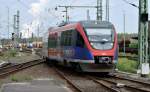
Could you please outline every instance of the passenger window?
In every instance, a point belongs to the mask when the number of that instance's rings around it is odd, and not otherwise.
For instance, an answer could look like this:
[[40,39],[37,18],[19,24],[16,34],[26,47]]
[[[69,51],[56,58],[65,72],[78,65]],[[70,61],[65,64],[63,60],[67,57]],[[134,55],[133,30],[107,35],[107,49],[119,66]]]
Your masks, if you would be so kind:
[[63,31],[61,34],[61,46],[72,46],[72,32],[73,34],[72,30],[67,30],[69,31]]
[[49,36],[48,42],[48,46],[51,48],[55,48],[57,45],[57,35],[51,34]]

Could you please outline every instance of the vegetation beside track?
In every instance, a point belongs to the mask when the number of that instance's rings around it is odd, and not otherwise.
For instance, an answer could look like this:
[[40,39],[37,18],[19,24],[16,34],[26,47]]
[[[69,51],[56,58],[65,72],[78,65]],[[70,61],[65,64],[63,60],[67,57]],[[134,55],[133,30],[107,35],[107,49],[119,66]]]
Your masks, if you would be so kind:
[[9,50],[7,51],[1,52],[0,57],[1,60],[6,60],[4,59],[16,57],[18,53],[17,52],[16,50]]
[[126,55],[127,56],[134,57],[138,57],[138,55],[136,54],[126,53],[124,54],[124,52],[119,52],[119,58],[121,56],[125,56]]
[[136,73],[137,72],[138,62],[138,61],[131,60],[127,58],[119,58],[117,66],[117,69],[120,71],[132,73]]
[[33,60],[36,58],[40,58],[38,55],[24,52],[20,52],[15,50],[6,50],[8,51],[3,51],[2,54],[4,55],[0,55],[0,61],[4,61],[8,62],[6,61],[14,63],[20,62],[24,62],[28,61]]
[[23,76],[19,75],[21,76],[13,75],[9,77],[11,78],[9,79],[13,82],[17,82],[26,81],[31,81],[33,78],[32,77],[28,75]]

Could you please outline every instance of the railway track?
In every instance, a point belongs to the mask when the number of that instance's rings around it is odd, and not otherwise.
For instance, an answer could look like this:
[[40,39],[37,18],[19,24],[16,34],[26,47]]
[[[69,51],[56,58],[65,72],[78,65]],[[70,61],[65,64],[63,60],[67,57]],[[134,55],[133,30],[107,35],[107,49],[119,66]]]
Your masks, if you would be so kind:
[[148,81],[140,79],[134,79],[128,76],[120,75],[119,74],[119,73],[114,74],[116,75],[109,75],[109,76],[117,79],[121,79],[133,82],[138,83],[145,85],[148,85],[150,88],[150,81]]
[[[34,49],[35,54],[41,57],[42,57],[41,50],[42,49]],[[34,51],[31,49],[26,49],[28,48],[24,49],[20,52],[32,53]]]
[[106,79],[105,80],[115,83],[115,84],[120,83],[124,84],[124,86],[130,88],[138,90],[144,92],[150,92],[150,83],[148,82],[147,82],[140,80],[134,79],[127,77],[120,76],[116,75],[118,76],[110,76],[110,79],[112,80]]
[[123,76],[115,75],[116,76],[112,75],[108,75],[107,77],[99,78],[101,77],[93,76],[95,77],[91,76],[90,77],[93,81],[98,82],[104,83],[104,85],[108,86],[112,88],[112,87],[117,90],[119,91],[117,92],[134,92],[132,91],[139,92],[150,92],[150,83],[148,82],[147,82],[140,80],[131,78]]
[[57,73],[64,79],[66,80],[68,84],[72,86],[77,92],[150,92],[150,83],[147,83],[142,81],[134,80],[118,76],[113,76],[109,75],[106,77],[101,77],[89,75],[90,74],[79,73],[72,71],[72,72],[68,70],[67,71],[62,69],[61,70],[57,68],[54,68]]
[[54,69],[62,78],[66,80],[68,84],[72,86],[77,92],[121,92],[117,90],[108,86],[109,85],[106,85],[102,82],[98,82],[93,80],[93,79],[90,78],[92,77],[87,76],[83,73],[79,73],[72,71],[74,72],[70,72],[69,70],[69,73],[67,69],[67,71],[61,70],[57,68],[54,68]]
[[42,59],[38,59],[36,60],[35,60],[23,63],[18,64],[10,65],[6,67],[1,67],[0,70],[0,77],[3,77],[11,74],[16,72],[27,68],[30,67],[43,63],[45,61]]
[[[150,92],[150,88],[147,87],[149,86],[145,87],[144,85],[148,85],[146,84],[145,83],[142,87],[142,85],[134,83],[135,84],[131,83],[131,81],[127,83],[124,82],[119,80],[114,80],[110,78],[109,79],[107,78],[108,79],[104,78],[99,78],[91,77],[91,76],[88,78],[92,78],[90,79],[96,82],[101,83],[105,86],[109,88],[111,88],[115,90],[117,92],[135,92],[133,91],[138,92]],[[125,79],[124,81],[126,81]]]

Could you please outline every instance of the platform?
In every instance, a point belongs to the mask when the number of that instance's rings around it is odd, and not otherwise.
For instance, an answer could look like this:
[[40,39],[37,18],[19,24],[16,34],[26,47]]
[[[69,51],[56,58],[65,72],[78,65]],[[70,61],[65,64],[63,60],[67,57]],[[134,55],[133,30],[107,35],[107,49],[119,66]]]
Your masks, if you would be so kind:
[[1,92],[72,92],[68,87],[61,82],[57,80],[51,79],[37,79],[30,82],[16,83],[11,83],[3,84],[1,88]]

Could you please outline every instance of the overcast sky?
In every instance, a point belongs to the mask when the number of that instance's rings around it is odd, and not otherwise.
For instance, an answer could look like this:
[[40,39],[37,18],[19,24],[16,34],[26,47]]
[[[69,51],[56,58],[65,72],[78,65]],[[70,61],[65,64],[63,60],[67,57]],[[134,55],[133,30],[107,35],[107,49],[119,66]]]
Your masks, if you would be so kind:
[[[7,28],[8,9],[9,7],[10,25],[10,32],[13,32],[12,23],[13,25],[13,15],[17,13],[16,12],[18,9],[20,12],[20,31],[23,32],[23,36],[25,37],[29,36],[28,35],[27,29],[29,28],[29,34],[33,33],[37,34],[37,26],[40,25],[40,30],[41,34],[47,30],[49,26],[55,26],[63,20],[64,20],[63,15],[65,15],[65,13],[61,11],[66,10],[63,8],[58,8],[57,12],[55,9],[56,6],[61,5],[92,5],[92,6],[96,5],[96,1],[98,0],[0,0],[0,32],[2,36],[0,37],[8,37],[7,35],[8,33]],[[123,13],[125,13],[126,17],[126,32],[131,33],[137,33],[138,31],[138,9],[126,3],[122,0],[110,0],[110,21],[114,24],[117,31],[118,33],[123,32]],[[72,8],[68,10],[69,12],[69,16],[71,21],[85,20],[86,18],[86,12],[88,8],[84,9],[76,8]],[[89,9],[90,11],[90,16],[92,20],[95,20],[96,18],[96,9]],[[103,20],[105,20],[105,0],[102,1],[104,1],[103,6]],[[138,0],[128,0],[128,1],[137,5],[138,5]],[[149,0],[149,4],[150,4],[150,0]],[[150,13],[150,9],[149,7],[149,11]],[[10,36],[11,34],[11,33],[9,34]]]

